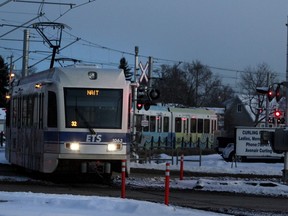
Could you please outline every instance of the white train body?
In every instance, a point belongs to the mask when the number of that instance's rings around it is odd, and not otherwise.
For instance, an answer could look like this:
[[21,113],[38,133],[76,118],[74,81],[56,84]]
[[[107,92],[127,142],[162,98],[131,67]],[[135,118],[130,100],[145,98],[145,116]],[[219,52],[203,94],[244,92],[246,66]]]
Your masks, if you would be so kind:
[[10,163],[33,170],[45,173],[52,173],[56,171],[88,172],[91,167],[98,168],[111,174],[112,170],[120,171],[121,161],[129,159],[130,137],[130,93],[130,85],[126,80],[122,70],[109,70],[90,68],[68,68],[55,68],[28,76],[14,83],[11,94],[10,106],[7,117],[6,136],[7,136],[6,157]]

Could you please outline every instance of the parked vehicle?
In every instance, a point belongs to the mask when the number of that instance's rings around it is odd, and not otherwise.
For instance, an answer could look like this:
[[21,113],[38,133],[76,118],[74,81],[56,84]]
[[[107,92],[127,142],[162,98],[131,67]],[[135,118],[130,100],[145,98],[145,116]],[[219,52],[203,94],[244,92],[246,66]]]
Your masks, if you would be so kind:
[[224,150],[230,142],[231,143],[235,143],[235,138],[225,137],[217,137],[217,141],[215,149],[219,154],[222,154]]
[[233,159],[235,156],[235,143],[229,143],[223,150],[222,155],[223,159],[228,162],[231,161],[233,161]]

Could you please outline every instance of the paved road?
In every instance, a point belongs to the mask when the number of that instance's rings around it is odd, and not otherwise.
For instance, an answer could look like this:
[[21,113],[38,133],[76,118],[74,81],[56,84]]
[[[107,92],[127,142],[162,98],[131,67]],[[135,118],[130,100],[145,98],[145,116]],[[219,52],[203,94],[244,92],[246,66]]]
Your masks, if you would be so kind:
[[[251,212],[255,212],[258,215],[288,215],[288,202],[287,198],[264,197],[260,196],[238,194],[217,192],[210,192],[194,190],[170,190],[169,204],[176,205],[199,209],[214,211],[216,212],[229,213],[236,215],[251,215]],[[34,182],[19,183],[15,182],[0,182],[0,191],[21,191],[26,192],[49,193],[59,194],[90,195],[117,197],[121,197],[121,189],[117,186],[112,186],[93,184],[83,186],[82,184],[44,184],[42,183],[38,184]],[[126,194],[126,198],[133,199],[164,203],[164,191],[157,189],[143,189],[127,187]]]
[[[225,213],[230,213],[234,215],[262,215],[288,215],[288,198],[278,197],[269,197],[241,194],[218,192],[213,192],[197,190],[178,190],[174,189],[170,191],[169,203],[172,205],[176,205],[199,209],[207,210]],[[14,192],[18,191],[44,193],[65,194],[86,195],[91,195],[117,197],[121,197],[121,190],[119,186],[115,185],[112,186],[96,184],[70,184],[64,183],[60,184],[48,183],[44,181],[10,182],[12,181],[1,181],[0,182],[0,191],[9,191]],[[131,187],[127,185],[126,198],[133,199],[151,201],[160,203],[164,203],[164,189],[140,188]],[[7,165],[0,165],[0,175],[12,176],[10,175],[20,176],[19,172]],[[141,175],[142,172],[135,175],[142,176]],[[147,173],[145,175],[147,178]],[[155,175],[155,173],[150,175]]]

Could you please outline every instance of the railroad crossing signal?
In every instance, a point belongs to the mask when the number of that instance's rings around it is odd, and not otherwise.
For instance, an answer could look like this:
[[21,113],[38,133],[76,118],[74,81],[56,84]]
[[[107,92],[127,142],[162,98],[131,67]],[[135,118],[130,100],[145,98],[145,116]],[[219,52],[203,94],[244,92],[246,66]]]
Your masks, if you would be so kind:
[[[149,63],[147,61],[144,67],[143,66],[141,62],[140,61],[139,66],[141,71],[142,71],[141,75],[139,79],[139,83],[142,84],[148,84],[149,80],[148,79],[148,75],[147,77],[146,71],[147,71],[149,67]],[[144,82],[145,81],[147,82]]]
[[160,91],[157,89],[152,88],[152,89],[147,88],[147,86],[139,86],[139,87],[137,90],[137,102],[136,106],[138,110],[142,110],[143,105],[145,110],[149,110],[150,106],[151,105],[155,103],[155,99],[156,101],[160,96]]

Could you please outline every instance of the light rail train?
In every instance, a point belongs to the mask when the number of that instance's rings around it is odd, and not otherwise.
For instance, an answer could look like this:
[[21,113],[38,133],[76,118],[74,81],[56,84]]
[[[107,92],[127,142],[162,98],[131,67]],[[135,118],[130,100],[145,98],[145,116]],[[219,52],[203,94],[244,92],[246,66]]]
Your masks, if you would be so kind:
[[156,147],[181,148],[186,148],[196,147],[209,148],[213,147],[215,139],[215,133],[218,131],[217,116],[214,111],[203,108],[180,108],[161,106],[151,106],[149,110],[147,111],[143,109],[139,110],[136,110],[136,139],[138,143],[138,146],[146,148]]
[[121,172],[121,160],[129,160],[130,138],[131,134],[130,127],[131,105],[130,101],[131,95],[130,82],[126,81],[123,70],[110,70],[90,68],[65,67],[67,68],[54,68],[27,76],[13,83],[11,90],[11,97],[7,111],[6,136],[6,158],[12,164],[32,170],[44,173],[66,172],[73,173],[86,173],[95,172],[105,176],[110,177],[113,171]]

